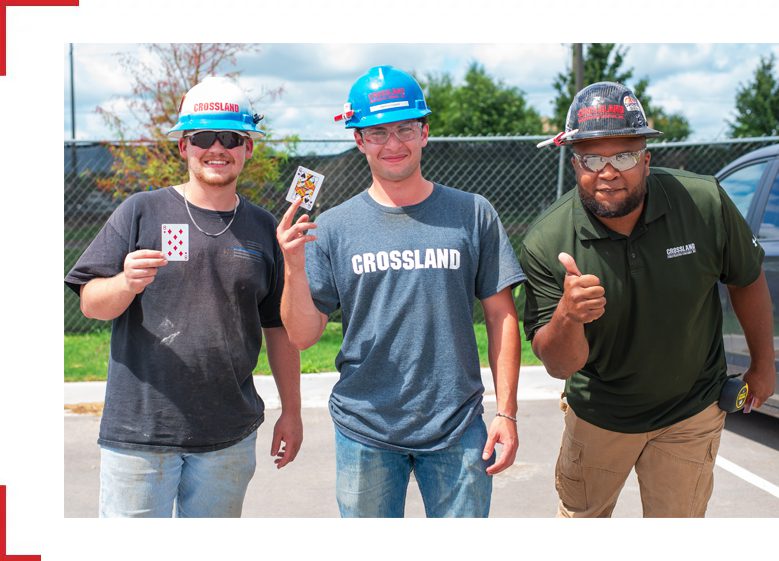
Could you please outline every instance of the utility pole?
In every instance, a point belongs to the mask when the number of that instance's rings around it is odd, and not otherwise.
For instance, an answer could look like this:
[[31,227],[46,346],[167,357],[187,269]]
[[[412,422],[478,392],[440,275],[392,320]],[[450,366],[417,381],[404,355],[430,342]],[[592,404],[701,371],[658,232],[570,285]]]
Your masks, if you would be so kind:
[[578,92],[582,90],[584,86],[584,70],[583,47],[582,43],[575,43],[572,48],[573,54],[573,61],[572,66],[574,71],[575,83],[575,92]]
[[[574,90],[572,98],[584,88],[584,70],[583,47],[582,43],[574,43],[572,46],[572,68],[574,75]],[[567,157],[567,150],[564,144],[560,150],[558,162],[558,172],[557,199],[563,194],[563,183],[564,173]]]
[[76,136],[75,111],[74,82],[73,44],[74,43],[69,43],[69,50],[70,74],[70,98],[71,120],[71,158],[72,172],[75,177],[77,173]]

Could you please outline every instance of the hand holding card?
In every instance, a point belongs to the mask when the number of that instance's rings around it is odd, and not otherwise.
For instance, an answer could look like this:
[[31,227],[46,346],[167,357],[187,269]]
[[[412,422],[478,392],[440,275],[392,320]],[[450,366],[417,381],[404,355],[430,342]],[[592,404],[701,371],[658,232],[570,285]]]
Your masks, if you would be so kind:
[[143,292],[146,287],[154,281],[159,267],[167,266],[167,261],[162,251],[147,249],[141,249],[130,253],[125,257],[123,270],[124,280],[128,289],[132,292],[136,294]]
[[325,176],[301,166],[299,166],[293,179],[286,197],[286,201],[293,202],[302,198],[301,208],[302,207],[309,211],[313,208],[314,202],[321,188]]

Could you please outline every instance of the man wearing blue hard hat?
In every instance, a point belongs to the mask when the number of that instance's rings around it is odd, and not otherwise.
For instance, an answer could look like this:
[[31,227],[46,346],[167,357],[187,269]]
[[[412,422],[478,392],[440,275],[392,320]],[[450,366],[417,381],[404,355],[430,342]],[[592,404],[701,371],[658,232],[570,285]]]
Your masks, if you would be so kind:
[[[330,313],[342,309],[344,341],[335,363],[341,375],[328,402],[336,433],[336,496],[343,517],[402,517],[410,474],[414,472],[428,516],[486,517],[489,512],[493,475],[512,465],[517,451],[516,393],[520,355],[520,337],[511,289],[525,279],[496,212],[484,198],[429,181],[421,175],[420,161],[428,139],[427,107],[422,90],[411,75],[387,65],[372,68],[353,85],[343,112],[335,118],[353,130],[358,149],[366,156],[373,183],[362,193],[323,213],[313,224],[306,214],[293,224],[299,201],[290,206],[276,231],[285,259],[285,289],[282,299],[282,317],[294,344],[305,349],[320,338]],[[472,322],[473,304],[478,297],[484,307],[490,358],[497,398],[497,415],[486,427],[482,418],[484,390]],[[496,460],[495,444],[503,445]]]
[[64,280],[81,297],[81,309],[87,317],[113,321],[105,404],[98,442],[101,448],[100,517],[240,517],[246,488],[255,471],[256,431],[264,419],[264,403],[256,392],[252,375],[264,336],[271,366],[281,398],[282,414],[275,426],[271,453],[280,469],[295,458],[302,440],[299,381],[299,353],[290,343],[280,317],[279,305],[283,286],[283,259],[275,237],[276,222],[271,214],[237,194],[237,179],[253,150],[253,141],[264,135],[244,93],[227,78],[209,77],[189,90],[182,100],[178,123],[169,131],[188,167],[189,180],[180,185],[136,193],[119,206]]

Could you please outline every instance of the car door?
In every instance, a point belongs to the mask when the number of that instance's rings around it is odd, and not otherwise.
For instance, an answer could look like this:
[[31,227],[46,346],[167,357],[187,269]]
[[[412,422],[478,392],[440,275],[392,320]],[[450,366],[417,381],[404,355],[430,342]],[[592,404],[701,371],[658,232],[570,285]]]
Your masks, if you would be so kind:
[[[720,178],[720,183],[745,217],[766,253],[764,266],[773,304],[774,328],[776,330],[779,321],[779,173],[779,158],[773,157],[748,162]],[[742,372],[749,366],[749,353],[742,330],[731,305],[724,286],[720,291],[723,307],[723,331],[729,372]],[[776,395],[764,406],[765,412],[779,416],[779,400]],[[775,331],[774,342],[775,355],[779,346]]]

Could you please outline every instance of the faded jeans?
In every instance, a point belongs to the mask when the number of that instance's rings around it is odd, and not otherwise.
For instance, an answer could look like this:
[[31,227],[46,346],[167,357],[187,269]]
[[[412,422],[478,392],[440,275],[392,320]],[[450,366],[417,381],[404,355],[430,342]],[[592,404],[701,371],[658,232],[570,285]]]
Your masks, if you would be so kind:
[[444,449],[430,452],[406,453],[383,449],[359,443],[345,436],[336,428],[336,494],[341,517],[403,517],[407,490],[412,470],[419,486],[427,517],[488,517],[492,488],[492,478],[485,471],[495,460],[495,453],[487,462],[481,458],[487,438],[487,430],[480,416],[465,431],[459,441]]
[[256,467],[256,448],[257,430],[246,438],[230,447],[215,451],[197,453],[153,452],[101,446],[100,491],[100,517],[145,517],[149,518],[170,517],[175,513],[175,517],[240,517],[245,493]]

